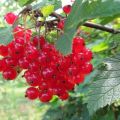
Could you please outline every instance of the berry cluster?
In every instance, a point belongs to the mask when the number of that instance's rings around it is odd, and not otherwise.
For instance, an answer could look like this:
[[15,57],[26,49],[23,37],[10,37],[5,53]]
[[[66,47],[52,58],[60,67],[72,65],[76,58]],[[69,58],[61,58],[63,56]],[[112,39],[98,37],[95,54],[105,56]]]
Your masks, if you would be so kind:
[[47,42],[43,36],[34,36],[32,39],[32,31],[30,30],[26,30],[21,26],[16,26],[13,31],[14,35],[14,40],[13,40],[7,45],[0,45],[0,54],[3,58],[0,61],[0,73],[1,71],[4,78],[4,79],[9,80],[13,80],[16,78],[20,71],[25,70],[24,77],[26,81],[30,87],[26,90],[26,92],[25,96],[31,100],[37,99],[38,98],[43,102],[49,102],[55,94],[57,96],[62,100],[64,100],[68,99],[69,95],[69,91],[73,90],[76,85],[82,83],[84,80],[85,76],[91,73],[93,69],[93,67],[91,63],[90,62],[92,58],[92,53],[89,49],[85,47],[85,43],[84,39],[80,37],[76,37],[73,39],[72,52],[72,53],[66,56],[63,56],[60,52],[56,50],[54,44],[51,44]]

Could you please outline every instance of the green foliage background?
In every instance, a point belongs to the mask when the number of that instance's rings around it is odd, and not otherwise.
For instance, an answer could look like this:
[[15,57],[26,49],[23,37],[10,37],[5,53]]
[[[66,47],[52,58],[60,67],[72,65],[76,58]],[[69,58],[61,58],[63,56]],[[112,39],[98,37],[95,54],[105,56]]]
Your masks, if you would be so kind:
[[[85,82],[82,84],[77,86],[73,92],[70,92],[70,99],[67,101],[61,101],[55,98],[48,104],[44,104],[39,102],[39,100],[33,102],[28,100],[24,97],[24,93],[27,87],[25,81],[22,77],[22,72],[19,76],[15,81],[8,82],[4,81],[2,77],[0,77],[0,117],[4,120],[120,120],[120,74],[119,76],[120,70],[120,54],[119,56],[120,48],[120,34],[116,34],[116,35],[94,29],[81,26],[81,31],[80,35],[85,38],[88,49],[89,47],[94,53],[94,58],[92,62],[94,66],[94,71],[90,75],[86,77]],[[112,28],[116,29],[120,29],[120,1],[114,0],[104,0],[104,2],[101,0],[84,0],[84,2],[81,0],[77,0],[73,6],[73,11],[69,16],[66,22],[65,27],[65,34],[57,40],[56,46],[60,51],[66,54],[71,52],[71,47],[72,39],[75,33],[77,27],[83,24],[84,22],[89,20],[94,23],[105,25]],[[19,13],[23,7],[31,3],[33,9],[42,8],[44,12],[43,13],[45,17],[49,15],[53,10],[49,6],[53,6],[55,10],[61,7],[61,0],[5,0],[0,3],[1,10],[0,19],[0,43],[5,44],[12,40],[10,32],[8,33],[11,29],[4,21],[4,16],[6,12],[13,11]],[[48,39],[51,43],[54,37],[54,31],[49,35]],[[48,7],[42,7],[46,5]],[[31,25],[31,23],[28,24]]]

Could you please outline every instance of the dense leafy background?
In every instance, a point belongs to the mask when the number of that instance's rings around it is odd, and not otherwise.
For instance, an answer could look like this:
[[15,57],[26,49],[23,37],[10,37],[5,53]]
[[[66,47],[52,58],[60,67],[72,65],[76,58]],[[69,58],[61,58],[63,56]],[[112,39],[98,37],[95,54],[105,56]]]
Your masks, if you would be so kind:
[[[86,27],[80,26],[81,31],[80,35],[85,38],[88,49],[89,47],[94,53],[94,58],[92,62],[94,66],[94,71],[86,78],[84,83],[76,87],[74,91],[70,93],[70,99],[64,102],[59,100],[55,98],[48,104],[42,104],[38,101],[34,102],[28,101],[24,96],[24,92],[26,88],[26,85],[23,78],[22,79],[22,74],[17,78],[15,82],[10,82],[4,81],[2,77],[0,77],[0,117],[4,120],[39,120],[115,120],[120,120],[120,92],[119,94],[120,88],[120,55],[116,55],[120,52],[120,34],[115,35],[105,32]],[[115,29],[120,29],[120,17],[119,19],[120,11],[120,1],[116,0],[83,0],[76,0],[74,6],[73,4],[73,9],[66,22],[64,35],[57,41],[56,45],[59,50],[65,54],[71,52],[71,47],[72,39],[75,34],[77,27],[82,24],[86,21],[89,20],[94,23],[102,24]],[[4,21],[4,14],[10,11],[15,11],[17,14],[25,6],[31,3],[33,9],[38,9],[38,8],[42,9],[44,16],[46,17],[54,10],[61,8],[61,0],[5,0],[0,3],[1,11],[0,18],[0,43],[6,44],[12,40],[12,36],[10,31],[12,31],[11,27],[7,25]],[[53,30],[49,36],[48,35],[48,39],[51,43],[56,34]],[[33,23],[28,22],[29,26]]]

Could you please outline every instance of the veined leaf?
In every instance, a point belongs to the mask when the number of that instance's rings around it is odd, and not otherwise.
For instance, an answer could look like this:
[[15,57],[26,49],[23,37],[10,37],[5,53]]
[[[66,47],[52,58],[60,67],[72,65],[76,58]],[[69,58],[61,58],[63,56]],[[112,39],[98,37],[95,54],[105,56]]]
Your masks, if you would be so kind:
[[0,44],[7,44],[11,41],[13,40],[12,29],[12,27],[4,27],[0,28]]
[[91,114],[92,114],[97,110],[107,105],[110,105],[117,100],[120,99],[120,55],[117,56],[112,58],[109,58],[109,59],[105,61],[104,65],[105,65],[104,69],[101,69],[101,72],[100,70],[97,76],[99,77],[96,77],[96,81],[91,84],[89,88],[90,92],[88,95],[88,99],[87,100],[88,106],[87,106],[90,113]]
[[[85,22],[85,21],[96,18],[100,18],[112,16],[116,15],[120,13],[120,1],[118,0],[76,0],[72,8],[72,11],[68,17],[65,23],[65,30],[64,28],[65,34],[60,38],[59,38],[56,44],[57,49],[61,51],[65,55],[70,53],[71,51],[70,47],[71,49],[72,40],[75,34],[77,27]],[[64,46],[65,51],[64,53],[63,47],[61,47],[63,43],[62,40],[63,40],[65,45]],[[69,30],[74,30],[71,36],[70,34]],[[69,37],[69,35],[72,37],[67,38],[68,35]]]

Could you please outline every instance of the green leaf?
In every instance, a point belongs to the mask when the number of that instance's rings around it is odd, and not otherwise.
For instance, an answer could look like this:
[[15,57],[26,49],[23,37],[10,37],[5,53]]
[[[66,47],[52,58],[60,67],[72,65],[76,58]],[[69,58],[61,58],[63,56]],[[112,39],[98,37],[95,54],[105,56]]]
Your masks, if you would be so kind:
[[5,27],[3,28],[4,27],[0,28],[0,44],[7,44],[11,41],[13,40],[12,29],[12,27]]
[[17,0],[20,6],[24,6],[30,4],[34,1],[36,0]]
[[87,97],[87,101],[88,105],[87,106],[89,111],[91,115],[97,110],[107,105],[111,105],[113,103],[117,100],[120,99],[120,55],[117,56],[112,58],[107,59],[104,64],[104,68],[102,67],[101,71],[98,72],[100,73],[98,73],[96,78],[97,80],[91,84],[89,88],[90,92],[88,96]]
[[[59,38],[56,44],[57,49],[61,51],[65,55],[70,53],[71,51],[71,49],[68,49],[68,47],[71,48],[72,40],[73,36],[74,37],[77,27],[86,21],[92,19],[96,18],[100,18],[116,15],[120,13],[120,1],[116,0],[76,0],[72,8],[72,11],[68,17],[65,23],[65,30],[64,28],[65,34],[64,33],[63,37]],[[66,49],[65,52],[63,51],[61,47],[63,43],[63,42],[58,42],[63,40],[64,42],[64,47],[66,47],[63,49]],[[69,33],[70,33],[69,31],[71,30],[74,29],[74,34],[73,32],[71,36]],[[71,42],[68,44],[65,43],[66,42],[65,39],[67,39],[68,42]],[[67,37],[68,36],[70,35],[69,39],[68,40]]]
[[62,4],[61,0],[44,0],[39,2],[35,5],[31,7],[34,9],[35,11],[35,9],[39,9],[45,6],[50,5],[54,5],[55,10],[56,10],[62,6]]
[[47,5],[49,6],[44,6],[41,10],[42,13],[44,17],[48,17],[54,10],[54,5]]
[[[74,32],[76,31],[74,29],[71,29],[71,30],[70,29],[68,33],[64,33],[64,35],[62,35],[60,40],[57,40],[57,42],[55,43],[57,47],[57,49],[59,49],[62,53],[67,54],[69,52],[70,53],[72,48],[72,44],[71,43],[72,43],[72,39],[71,38],[74,36]],[[68,34],[69,33],[69,34]]]
[[115,19],[120,17],[120,14],[118,14],[113,16],[101,18],[100,20],[100,24],[104,25],[109,23],[113,21]]
[[99,44],[92,47],[92,51],[95,52],[100,52],[105,50],[109,48],[108,44],[105,42],[103,42]]

